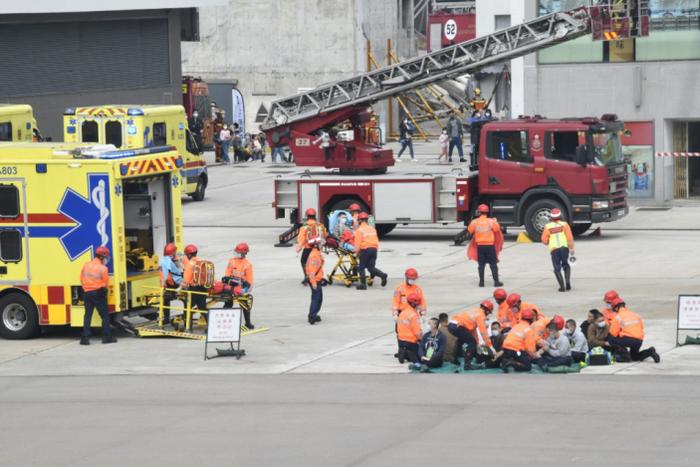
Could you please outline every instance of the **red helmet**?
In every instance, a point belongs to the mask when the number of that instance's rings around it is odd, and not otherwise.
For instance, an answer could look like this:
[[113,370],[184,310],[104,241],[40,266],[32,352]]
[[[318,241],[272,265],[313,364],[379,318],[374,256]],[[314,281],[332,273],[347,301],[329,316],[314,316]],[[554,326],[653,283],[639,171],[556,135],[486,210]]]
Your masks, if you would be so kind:
[[550,215],[551,218],[554,219],[560,218],[562,214],[560,210],[557,208],[555,208],[551,210]]
[[102,246],[99,246],[95,251],[95,255],[99,257],[108,257],[110,256],[110,252],[106,247]]
[[504,289],[500,288],[498,288],[494,290],[493,295],[494,299],[499,300],[505,300],[507,297],[507,293]]
[[166,257],[175,255],[177,252],[177,246],[173,243],[169,243],[164,247],[164,251],[163,253]]
[[414,307],[420,304],[422,300],[420,295],[416,293],[410,293],[407,298],[407,303],[408,301],[409,305],[414,306]]
[[494,307],[492,302],[489,300],[485,300],[481,302],[480,306],[484,309],[490,311],[488,312],[492,312]]
[[614,290],[609,290],[611,291],[606,292],[603,300],[604,302],[609,304],[613,302],[616,298],[620,298],[618,292]]
[[406,279],[411,279],[416,280],[418,277],[418,272],[416,269],[412,268],[408,268],[405,272],[405,275]]
[[193,244],[188,244],[184,249],[184,253],[187,255],[196,255],[198,251],[197,247]]
[[480,204],[477,209],[478,212],[481,213],[489,213],[489,207],[485,204]]
[[235,250],[234,248],[235,253],[243,254],[247,254],[250,250],[248,244],[246,243],[240,243],[236,245]]
[[525,308],[521,313],[521,319],[526,320],[534,320],[535,315],[533,310],[530,308]]
[[341,241],[345,242],[349,242],[353,240],[354,236],[351,230],[345,230],[341,235]]
[[316,210],[313,208],[308,208],[307,210],[306,208],[305,215],[307,217],[315,217],[317,214]]
[[361,211],[361,208],[359,204],[357,203],[352,203],[348,208],[349,211]]
[[618,297],[614,299],[613,300],[610,304],[613,310],[617,307],[621,305],[626,305],[622,298]]
[[512,307],[517,305],[521,300],[521,296],[519,294],[513,293],[508,296],[506,301],[508,305]]
[[361,212],[358,216],[358,220],[368,220],[369,218],[369,217],[368,213],[364,212]]
[[552,320],[556,325],[558,330],[562,330],[564,328],[565,324],[565,319],[561,316],[559,315],[555,315],[552,319]]

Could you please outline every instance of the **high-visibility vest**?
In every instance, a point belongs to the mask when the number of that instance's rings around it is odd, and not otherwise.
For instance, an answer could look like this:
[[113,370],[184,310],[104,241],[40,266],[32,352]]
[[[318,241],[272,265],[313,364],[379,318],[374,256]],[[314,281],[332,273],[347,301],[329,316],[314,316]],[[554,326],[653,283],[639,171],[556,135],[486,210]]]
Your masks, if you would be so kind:
[[481,308],[474,309],[456,314],[451,317],[450,321],[472,332],[477,339],[476,333],[477,327],[481,334],[486,346],[491,346],[491,342],[485,325],[486,317]]
[[398,340],[413,343],[417,343],[420,341],[422,330],[417,313],[410,308],[405,308],[400,314],[397,321],[397,334]]
[[533,331],[531,328],[529,323],[522,321],[514,326],[506,335],[502,348],[507,350],[524,352],[522,351],[535,352],[536,348],[536,342]]
[[309,256],[305,267],[305,271],[307,275],[310,284],[315,285],[323,279],[324,274],[323,270],[324,260],[322,254],[318,248],[313,248]]
[[88,292],[108,287],[108,269],[97,256],[96,258],[84,264],[80,276],[81,284],[84,291]]
[[483,215],[480,216],[480,217],[472,221],[469,226],[468,231],[473,234],[473,238],[477,245],[493,245],[495,242],[495,233],[499,228],[496,220]]
[[410,307],[407,301],[407,297],[413,293],[418,294],[421,298],[421,302],[416,309],[422,316],[425,312],[427,307],[424,294],[420,286],[415,284],[409,285],[404,282],[396,287],[392,300],[392,307],[394,316],[397,316],[405,308]]
[[251,263],[245,258],[231,258],[228,263],[224,275],[228,277],[232,277],[239,281],[244,280],[252,286],[253,284],[253,268]]
[[628,337],[636,339],[643,340],[645,335],[643,321],[637,314],[625,308],[620,308],[617,313],[610,326],[610,334],[616,337]]
[[361,224],[358,228],[355,233],[355,237],[354,242],[356,248],[360,251],[370,248],[378,248],[379,244],[378,235],[375,229],[365,222]]
[[566,233],[566,229],[567,225],[561,221],[552,221],[554,222],[547,223],[545,227],[549,234],[548,244],[550,251],[556,249],[564,247],[564,248],[568,248],[569,244]]

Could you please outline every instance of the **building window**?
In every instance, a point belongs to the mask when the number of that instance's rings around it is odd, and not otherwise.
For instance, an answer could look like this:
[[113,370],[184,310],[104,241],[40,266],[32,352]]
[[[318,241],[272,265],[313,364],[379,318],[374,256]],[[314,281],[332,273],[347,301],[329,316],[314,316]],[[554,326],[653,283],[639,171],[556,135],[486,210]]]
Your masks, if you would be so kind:
[[528,135],[527,131],[522,130],[520,131],[493,131],[488,134],[487,147],[487,157],[489,158],[512,162],[533,162],[529,152]]
[[654,127],[653,122],[625,122],[626,133],[621,137],[623,156],[627,167],[628,181],[628,194],[630,198],[651,198],[654,194]]
[[20,214],[19,191],[16,185],[0,185],[0,218],[17,218]]
[[163,146],[167,145],[167,132],[166,125],[163,121],[159,123],[154,123],[153,128],[153,142],[155,146]]
[[117,121],[108,121],[105,125],[105,138],[106,144],[112,144],[119,149],[122,145],[122,126],[121,122]]
[[81,123],[81,138],[82,142],[90,142],[99,143],[99,130],[97,122],[92,120],[87,120]]
[[562,131],[558,132],[547,132],[545,135],[545,139],[548,144],[544,147],[545,156],[549,159],[572,162],[575,162],[576,151],[577,147],[585,142],[579,136],[579,132],[575,131]]
[[16,229],[8,229],[0,231],[0,260],[7,263],[15,263],[21,261],[22,257],[22,242],[21,244],[22,237],[20,231]]
[[0,141],[12,141],[12,126],[11,122],[2,122],[4,123],[0,123]]

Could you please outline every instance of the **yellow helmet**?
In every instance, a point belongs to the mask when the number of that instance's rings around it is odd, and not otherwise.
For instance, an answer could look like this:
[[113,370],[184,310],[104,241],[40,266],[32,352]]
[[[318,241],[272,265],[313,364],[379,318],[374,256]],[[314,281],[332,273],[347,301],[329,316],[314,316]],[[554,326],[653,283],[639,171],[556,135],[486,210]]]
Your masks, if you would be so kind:
[[480,88],[475,88],[474,91],[475,94],[477,95],[481,94],[481,92]]

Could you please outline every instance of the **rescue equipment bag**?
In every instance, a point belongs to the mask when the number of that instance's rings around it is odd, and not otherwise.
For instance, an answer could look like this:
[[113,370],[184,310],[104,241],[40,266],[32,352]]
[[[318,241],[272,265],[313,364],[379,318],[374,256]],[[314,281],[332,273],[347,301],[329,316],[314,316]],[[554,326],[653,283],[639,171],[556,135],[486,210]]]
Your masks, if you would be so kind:
[[596,366],[609,365],[612,363],[611,353],[599,346],[592,348],[588,353],[586,359],[586,365]]
[[214,264],[210,261],[198,260],[194,266],[193,271],[192,282],[194,286],[200,286],[209,289],[213,287],[215,280],[215,275]]

